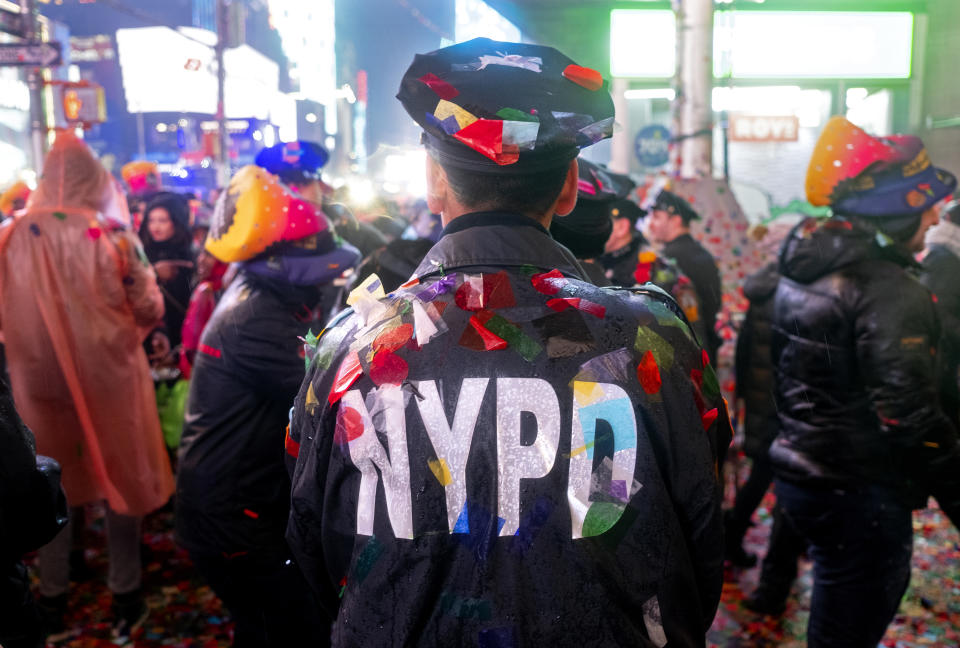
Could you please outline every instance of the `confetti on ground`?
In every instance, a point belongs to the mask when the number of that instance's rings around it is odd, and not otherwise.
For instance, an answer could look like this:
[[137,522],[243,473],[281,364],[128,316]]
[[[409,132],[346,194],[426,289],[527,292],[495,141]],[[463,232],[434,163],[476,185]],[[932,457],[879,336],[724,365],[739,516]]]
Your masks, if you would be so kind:
[[[888,629],[880,646],[887,648],[910,648],[960,645],[960,535],[931,499],[929,508],[914,513],[914,545],[911,582],[897,615]],[[753,592],[758,583],[760,564],[750,569],[727,568],[721,601],[717,615],[707,637],[707,645],[711,648],[740,648],[757,647],[802,648],[807,645],[805,640],[812,585],[811,562],[804,557],[800,562],[800,569],[784,614],[778,619],[753,613],[743,606],[743,600]],[[745,550],[763,557],[772,524],[773,495],[768,493],[753,517],[754,525],[748,532],[744,544]],[[728,505],[732,505],[732,497],[728,497]]]
[[[144,588],[151,615],[129,645],[139,648],[219,648],[231,645],[232,628],[227,611],[194,569],[185,551],[174,545],[172,512],[162,511],[147,517],[144,523]],[[960,645],[960,536],[931,501],[931,507],[914,514],[915,542],[911,585],[881,645],[886,648],[914,648],[934,646]],[[761,647],[799,648],[804,646],[812,577],[809,562],[804,559],[784,615],[779,619],[757,615],[744,608],[741,601],[756,588],[760,566],[748,570],[728,569],[719,610],[706,639],[710,648]],[[49,648],[116,648],[110,636],[110,596],[105,584],[107,568],[102,511],[87,507],[88,527],[85,533],[86,559],[96,575],[90,582],[72,584],[67,620],[71,636]],[[745,540],[745,549],[762,556],[771,527],[773,498],[769,493],[759,508]],[[446,602],[450,609],[462,612],[467,607]],[[35,557],[27,561],[35,572]]]

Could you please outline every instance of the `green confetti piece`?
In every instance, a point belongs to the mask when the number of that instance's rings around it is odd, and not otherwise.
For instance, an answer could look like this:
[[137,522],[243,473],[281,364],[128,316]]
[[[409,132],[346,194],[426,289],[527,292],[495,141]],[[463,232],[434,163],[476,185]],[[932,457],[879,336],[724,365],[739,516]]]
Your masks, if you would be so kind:
[[533,361],[542,351],[542,346],[524,333],[521,329],[515,326],[499,315],[494,315],[485,325],[487,329],[507,341],[511,348],[521,355],[523,358],[529,362]]
[[703,375],[702,393],[706,400],[712,402],[717,401],[720,397],[720,389],[718,379],[712,365],[708,365],[704,370]]
[[323,335],[320,339],[315,360],[321,369],[326,370],[330,368],[334,357],[338,349],[346,334],[346,329],[342,328],[335,328]]
[[652,351],[657,364],[662,370],[667,371],[671,369],[674,359],[674,348],[661,336],[648,327],[638,327],[637,335],[635,341],[635,348],[640,354],[644,354],[647,350]]
[[582,533],[583,537],[588,537],[601,535],[613,527],[620,518],[626,506],[625,504],[614,503],[610,502],[593,502],[590,506],[584,518]]
[[67,216],[65,212],[56,211],[52,213],[54,217],[62,221],[66,220]]
[[317,347],[318,342],[320,338],[312,333],[312,329],[308,329],[308,333],[304,338],[304,342],[309,345],[315,348]]
[[648,309],[653,313],[658,323],[662,326],[671,326],[679,328],[683,328],[682,322],[674,312],[661,302],[651,302]]
[[503,108],[497,111],[496,115],[504,120],[513,121],[539,122],[539,119],[533,115],[514,108]]
[[384,547],[375,536],[371,536],[364,548],[358,557],[354,567],[354,577],[357,583],[362,583],[384,551]]
[[412,309],[412,304],[410,300],[402,300],[401,305],[399,312],[401,315],[409,313]]
[[528,264],[521,265],[520,271],[522,274],[528,277],[541,272],[538,268],[532,265]]

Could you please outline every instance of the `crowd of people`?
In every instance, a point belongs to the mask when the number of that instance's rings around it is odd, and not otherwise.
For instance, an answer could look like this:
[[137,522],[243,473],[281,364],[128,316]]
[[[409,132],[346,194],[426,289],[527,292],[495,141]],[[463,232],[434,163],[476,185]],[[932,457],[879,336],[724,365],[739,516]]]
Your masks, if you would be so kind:
[[[72,546],[87,504],[104,502],[115,635],[121,643],[134,635],[148,613],[141,581],[141,521],[158,508],[172,508],[177,541],[232,615],[235,646],[389,645],[402,644],[701,646],[720,599],[724,565],[751,566],[758,560],[741,546],[755,510],[774,483],[774,524],[758,587],[745,604],[762,614],[781,615],[803,552],[814,561],[809,646],[876,646],[909,584],[913,512],[932,496],[955,524],[960,518],[960,291],[953,274],[960,263],[960,202],[949,202],[957,179],[932,164],[919,138],[908,136],[873,137],[840,116],[829,121],[815,147],[806,180],[807,200],[832,214],[758,232],[774,261],[744,281],[748,309],[735,346],[736,401],[751,471],[732,508],[723,511],[723,466],[734,432],[715,369],[721,344],[716,325],[724,300],[717,264],[691,233],[696,207],[667,187],[641,193],[633,179],[579,157],[580,150],[612,135],[614,105],[601,75],[546,46],[476,40],[417,56],[400,82],[399,101],[424,133],[428,198],[358,219],[320,177],[329,153],[315,142],[286,142],[265,149],[207,201],[163,189],[155,166],[139,161],[123,167],[123,187],[72,132],[58,132],[35,191],[15,186],[0,201],[9,218],[0,227],[0,328],[5,351],[0,398],[0,646],[34,648],[62,636],[72,580],[85,569],[83,552]],[[32,592],[22,556],[38,549],[39,588]]]

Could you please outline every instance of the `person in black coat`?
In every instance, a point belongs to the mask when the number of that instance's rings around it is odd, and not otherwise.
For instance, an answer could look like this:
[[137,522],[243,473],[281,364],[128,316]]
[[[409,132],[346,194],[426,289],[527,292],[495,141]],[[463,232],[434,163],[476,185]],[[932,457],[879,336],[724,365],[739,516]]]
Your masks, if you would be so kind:
[[958,386],[958,373],[960,369],[960,275],[960,201],[953,201],[943,208],[940,215],[940,223],[929,231],[926,238],[927,252],[922,261],[923,269],[921,280],[935,296],[942,329],[940,352],[941,374],[941,398],[945,412],[952,418],[955,424],[960,424],[960,390]]
[[60,486],[60,467],[52,458],[36,456],[34,437],[17,414],[10,389],[5,380],[0,380],[0,644],[6,648],[39,648],[45,644],[43,620],[30,591],[29,578],[20,557],[27,552],[34,550],[52,540],[67,523],[68,512],[65,497]]
[[[290,482],[284,466],[284,441],[290,408],[304,372],[303,340],[320,330],[340,299],[326,290],[332,281],[358,261],[355,249],[338,245],[323,212],[290,194],[266,172],[251,166],[240,170],[217,205],[206,249],[225,262],[236,262],[240,268],[204,329],[195,360],[180,451],[175,526],[178,540],[230,612],[235,624],[235,646],[322,646],[327,640],[301,573],[293,563],[284,536],[289,507]],[[282,240],[283,231],[301,233],[301,238]],[[264,208],[256,213],[242,211],[255,204]]]
[[722,307],[722,291],[720,275],[714,258],[690,235],[690,223],[700,217],[686,201],[669,191],[661,190],[654,202],[647,218],[647,231],[654,242],[663,245],[662,254],[675,262],[680,271],[692,280],[700,305],[700,313],[706,332],[705,345],[713,362],[717,362],[717,353],[722,342],[716,331],[716,318]]
[[181,330],[191,295],[194,264],[190,223],[189,204],[184,197],[168,192],[160,192],[152,197],[145,210],[139,233],[145,254],[157,274],[157,282],[164,296],[164,315],[163,326],[148,339],[148,353],[152,359],[175,364],[173,357],[168,354],[175,351],[181,341]]
[[778,500],[788,520],[808,544],[814,564],[814,585],[807,639],[811,645],[877,645],[896,612],[909,581],[913,531],[911,509],[923,507],[930,491],[939,499],[956,497],[960,448],[955,428],[938,404],[939,381],[935,355],[940,329],[932,296],[910,273],[916,266],[912,254],[922,249],[925,231],[937,220],[934,206],[956,187],[956,178],[932,165],[920,139],[908,136],[874,139],[840,116],[829,120],[815,148],[807,175],[807,196],[812,205],[830,205],[834,216],[821,221],[807,219],[794,228],[783,247],[773,317],[773,348],[780,430],[770,450]]
[[732,432],[714,374],[675,301],[658,288],[599,288],[587,282],[574,256],[548,234],[553,216],[571,213],[577,199],[579,148],[612,133],[613,104],[602,78],[547,46],[492,41],[480,38],[417,56],[401,82],[399,101],[425,131],[429,208],[443,217],[444,232],[406,285],[388,296],[373,276],[351,292],[351,308],[331,323],[319,340],[293,409],[288,450],[292,477],[291,512],[287,535],[293,553],[332,621],[334,646],[426,645],[562,645],[581,640],[597,645],[701,647],[715,614],[722,586],[721,494],[717,468]]

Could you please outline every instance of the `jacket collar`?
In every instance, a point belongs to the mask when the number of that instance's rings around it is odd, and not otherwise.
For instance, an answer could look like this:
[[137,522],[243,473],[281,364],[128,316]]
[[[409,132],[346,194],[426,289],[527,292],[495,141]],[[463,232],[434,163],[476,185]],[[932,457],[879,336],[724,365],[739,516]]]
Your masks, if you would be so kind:
[[428,253],[415,272],[416,277],[421,278],[432,275],[441,275],[452,270],[470,267],[511,267],[532,266],[545,270],[556,268],[564,274],[585,281],[586,274],[570,251],[552,239],[548,231],[528,216],[509,212],[491,211],[465,214],[451,221],[444,229],[440,240]]

